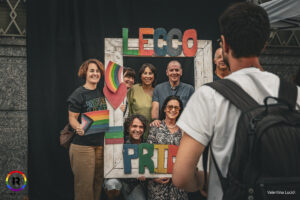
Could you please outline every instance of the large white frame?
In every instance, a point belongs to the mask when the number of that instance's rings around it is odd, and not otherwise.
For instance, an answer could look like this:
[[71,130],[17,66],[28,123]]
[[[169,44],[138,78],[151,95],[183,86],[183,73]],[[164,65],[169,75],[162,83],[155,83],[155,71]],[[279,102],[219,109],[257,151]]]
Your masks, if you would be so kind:
[[[123,144],[114,144],[110,145],[104,145],[104,178],[129,178],[138,177],[138,163],[137,159],[132,160],[132,173],[124,175],[122,152],[123,148]],[[194,57],[194,81],[195,89],[208,82],[211,82],[213,78],[212,65],[212,42],[209,40],[197,40],[197,51]],[[123,45],[123,38],[105,38],[105,68],[110,60],[118,64],[123,66],[123,55]],[[108,107],[109,111],[109,126],[123,126],[123,114],[120,108],[114,110],[112,106],[107,102]],[[128,39],[128,49],[137,50],[139,49],[139,39]],[[144,176],[149,177],[171,177],[171,174],[150,174],[146,168]],[[154,49],[153,40],[148,40],[148,44],[144,45],[144,49]],[[177,40],[173,40],[171,44],[175,47],[182,44]],[[159,38],[158,42],[158,46],[161,47],[167,43]],[[155,166],[156,166],[157,151],[154,151],[153,161]],[[188,46],[192,46],[192,41],[188,41]],[[176,57],[185,57],[182,51],[182,54]],[[202,168],[200,161],[197,167]],[[131,56],[134,57],[142,57],[140,56]],[[185,74],[189,72],[184,71]],[[168,55],[164,57],[169,57]]]

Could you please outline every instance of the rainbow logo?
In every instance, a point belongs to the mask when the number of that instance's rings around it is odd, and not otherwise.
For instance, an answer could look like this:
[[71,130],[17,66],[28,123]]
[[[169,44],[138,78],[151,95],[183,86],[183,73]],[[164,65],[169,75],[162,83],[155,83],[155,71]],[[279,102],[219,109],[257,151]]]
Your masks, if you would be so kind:
[[[6,184],[8,188],[12,191],[19,191],[23,190],[26,186],[27,182],[27,178],[26,178],[25,174],[20,171],[19,171],[16,170],[11,172],[7,175],[6,180]],[[19,174],[23,176],[24,182],[22,187],[18,188],[14,188],[10,186],[8,181],[9,181],[10,176],[14,174]]]
[[105,73],[105,82],[108,88],[111,92],[116,93],[116,92],[118,89],[121,82],[121,74],[123,70],[123,67],[111,61],[110,60],[106,68]]
[[109,110],[98,110],[100,111],[95,111],[83,113],[81,117],[82,125],[83,128],[85,132],[85,135],[87,135],[101,132],[105,132],[109,127]]

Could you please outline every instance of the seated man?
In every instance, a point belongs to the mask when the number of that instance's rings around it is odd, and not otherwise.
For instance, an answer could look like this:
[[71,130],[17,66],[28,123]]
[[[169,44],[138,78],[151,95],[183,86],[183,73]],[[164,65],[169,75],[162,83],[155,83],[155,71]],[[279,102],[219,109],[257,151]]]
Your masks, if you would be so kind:
[[[145,192],[146,190],[146,178],[142,176],[136,179],[135,178],[125,179],[106,179],[104,183],[104,188],[107,196],[109,200],[112,200],[119,196],[121,190],[123,197],[127,200],[136,200],[134,199],[145,200],[146,198]],[[146,128],[147,122],[145,117],[141,115],[135,114],[137,115],[132,115],[127,118],[124,123],[124,136],[127,144],[139,144],[143,142],[143,135]]]

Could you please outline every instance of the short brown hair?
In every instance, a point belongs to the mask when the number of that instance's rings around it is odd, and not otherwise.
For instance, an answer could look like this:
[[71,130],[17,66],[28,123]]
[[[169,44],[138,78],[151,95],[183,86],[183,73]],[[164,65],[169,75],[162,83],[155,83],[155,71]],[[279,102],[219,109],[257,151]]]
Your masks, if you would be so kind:
[[102,62],[96,59],[89,59],[85,61],[81,64],[81,65],[78,71],[78,77],[83,78],[81,79],[86,79],[86,76],[88,69],[89,64],[92,63],[96,64],[98,68],[100,71],[101,77],[104,76],[104,67]]

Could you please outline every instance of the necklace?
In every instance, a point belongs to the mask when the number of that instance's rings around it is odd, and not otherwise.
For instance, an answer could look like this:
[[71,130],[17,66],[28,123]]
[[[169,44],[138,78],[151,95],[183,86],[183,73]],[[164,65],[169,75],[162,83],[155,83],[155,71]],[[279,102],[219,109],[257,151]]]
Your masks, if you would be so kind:
[[166,124],[168,128],[172,129],[176,128],[176,124],[172,126]]

